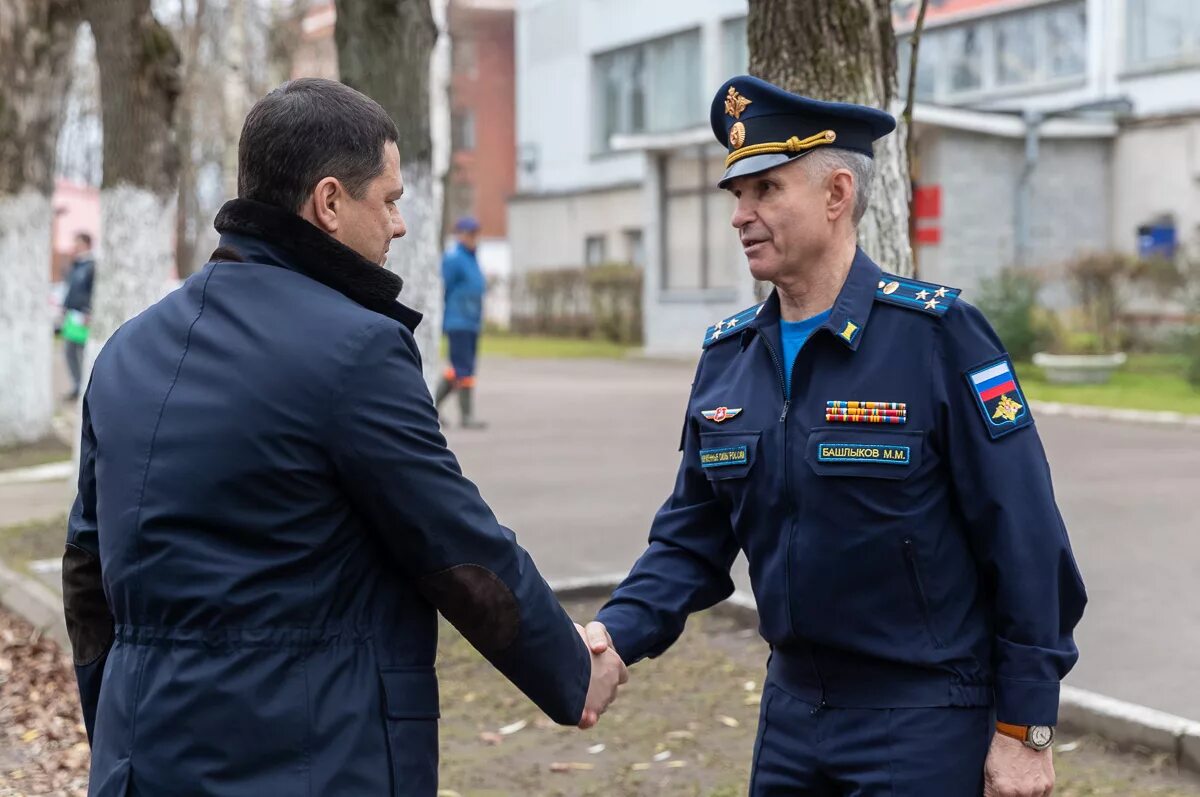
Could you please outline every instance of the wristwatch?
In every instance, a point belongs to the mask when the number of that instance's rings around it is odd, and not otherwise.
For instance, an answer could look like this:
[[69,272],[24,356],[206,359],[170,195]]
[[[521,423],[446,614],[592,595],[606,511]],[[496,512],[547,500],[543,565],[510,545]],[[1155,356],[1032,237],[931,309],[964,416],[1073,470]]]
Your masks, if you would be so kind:
[[1041,726],[1037,725],[1029,726],[1012,724],[996,721],[997,732],[1018,740],[1030,748],[1039,751],[1044,751],[1052,745],[1055,733],[1053,726]]

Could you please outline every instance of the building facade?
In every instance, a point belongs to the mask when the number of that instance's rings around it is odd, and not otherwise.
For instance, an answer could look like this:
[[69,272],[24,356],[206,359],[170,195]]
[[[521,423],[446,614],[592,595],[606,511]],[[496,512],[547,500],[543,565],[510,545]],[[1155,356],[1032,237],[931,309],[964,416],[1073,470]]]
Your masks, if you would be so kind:
[[[1200,7],[1194,0],[931,0],[918,65],[914,134],[917,142],[916,248],[920,276],[973,290],[981,280],[1012,264],[1053,270],[1081,250],[1136,250],[1149,232],[1183,241],[1200,234]],[[707,132],[707,104],[716,85],[747,68],[744,0],[671,0],[650,4],[611,0],[517,0],[517,192],[508,205],[514,271],[626,261],[645,268],[646,350],[654,354],[693,352],[706,325],[755,301],[762,287],[753,285],[729,223],[733,203],[714,187],[724,153]],[[907,34],[918,3],[895,3],[901,78],[907,78]]]

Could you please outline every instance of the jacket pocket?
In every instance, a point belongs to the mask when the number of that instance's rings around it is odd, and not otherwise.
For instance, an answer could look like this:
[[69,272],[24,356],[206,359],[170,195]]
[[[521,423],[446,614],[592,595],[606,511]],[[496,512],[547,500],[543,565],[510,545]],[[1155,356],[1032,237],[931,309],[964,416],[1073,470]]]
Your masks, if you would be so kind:
[[901,432],[866,429],[847,429],[817,428],[809,435],[805,457],[814,472],[822,476],[859,477],[899,480],[907,479],[919,468],[922,455],[923,433],[919,431]]
[[434,795],[437,787],[438,751],[437,721],[440,716],[437,677],[433,667],[380,667],[380,676],[383,695],[386,733],[392,776],[392,794],[398,797],[412,795]]
[[921,575],[915,545],[911,538],[906,538],[903,543],[905,560],[910,582],[912,586],[919,611],[927,632],[936,648],[942,648],[943,644],[933,628],[930,609],[927,595]]
[[709,479],[713,481],[745,478],[753,467],[757,454],[760,432],[702,432],[700,436],[699,465]]

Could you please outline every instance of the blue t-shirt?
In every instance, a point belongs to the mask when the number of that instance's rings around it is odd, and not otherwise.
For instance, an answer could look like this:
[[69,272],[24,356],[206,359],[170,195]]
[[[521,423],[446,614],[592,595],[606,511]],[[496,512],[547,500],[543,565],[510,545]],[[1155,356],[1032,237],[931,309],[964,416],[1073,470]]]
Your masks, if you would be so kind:
[[830,317],[830,309],[801,321],[794,322],[781,321],[780,325],[783,360],[787,393],[790,398],[791,392],[791,380],[792,370],[796,357],[811,334],[825,322]]

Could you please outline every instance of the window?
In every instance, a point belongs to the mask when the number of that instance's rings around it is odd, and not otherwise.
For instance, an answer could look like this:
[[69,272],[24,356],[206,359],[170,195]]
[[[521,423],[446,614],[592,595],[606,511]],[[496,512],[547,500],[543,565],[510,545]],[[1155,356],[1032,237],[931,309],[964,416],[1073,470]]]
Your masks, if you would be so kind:
[[625,248],[625,262],[640,268],[644,267],[645,263],[643,232],[641,229],[627,229],[623,233]]
[[946,56],[945,62],[949,72],[949,88],[952,93],[957,93],[976,90],[983,86],[982,71],[983,62],[980,41],[980,25],[971,25],[948,30],[944,35],[943,50]]
[[1138,67],[1200,61],[1200,4],[1193,0],[1127,0],[1127,57],[1129,67]]
[[474,114],[470,109],[461,109],[454,112],[452,116],[452,151],[471,151],[475,149],[475,137]]
[[1058,78],[1082,75],[1086,69],[1086,41],[1087,13],[1085,4],[1080,3],[1052,8],[1047,12],[1047,77]]
[[477,77],[477,49],[476,42],[472,39],[455,37],[452,41],[452,68],[455,73],[472,78]]
[[722,61],[724,74],[729,75],[745,74],[748,70],[749,62],[747,34],[747,17],[742,17],[725,21],[722,27]]
[[606,253],[606,241],[604,235],[590,235],[585,238],[584,266],[589,267],[598,266],[606,262],[607,258]]
[[1035,36],[1036,17],[1028,14],[1019,14],[997,20],[995,29],[996,81],[999,86],[1026,85],[1037,81],[1038,63],[1038,46]]
[[704,123],[706,105],[703,93],[699,30],[694,30],[595,56],[593,63],[593,96],[595,148],[607,151],[612,135],[670,131]]
[[[918,100],[948,102],[972,99],[989,92],[1019,88],[1034,88],[1059,81],[1082,77],[1086,71],[1087,47],[1087,0],[1071,0],[993,17],[967,24],[931,29],[922,36],[917,71],[916,95]],[[909,45],[906,37],[898,41],[899,81],[905,91],[908,77]]]

